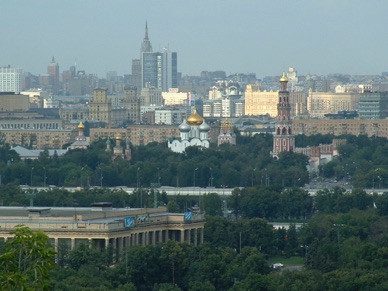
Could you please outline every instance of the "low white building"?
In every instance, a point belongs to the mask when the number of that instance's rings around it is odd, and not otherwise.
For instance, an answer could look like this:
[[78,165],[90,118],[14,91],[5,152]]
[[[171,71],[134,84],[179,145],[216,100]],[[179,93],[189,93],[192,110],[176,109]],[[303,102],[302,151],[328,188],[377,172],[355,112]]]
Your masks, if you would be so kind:
[[195,95],[189,92],[188,93],[184,92],[179,92],[176,90],[172,90],[177,88],[170,88],[169,92],[161,92],[163,101],[164,106],[165,105],[191,105],[195,99]]

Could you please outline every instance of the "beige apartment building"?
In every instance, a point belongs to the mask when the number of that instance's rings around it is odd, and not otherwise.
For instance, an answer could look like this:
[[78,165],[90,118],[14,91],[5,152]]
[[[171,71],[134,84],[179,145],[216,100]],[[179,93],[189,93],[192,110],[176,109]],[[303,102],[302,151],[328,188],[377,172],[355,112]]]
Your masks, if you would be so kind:
[[307,135],[322,134],[332,134],[336,136],[345,134],[360,135],[383,137],[388,138],[388,119],[377,119],[373,120],[361,119],[305,119],[297,120],[293,119],[293,130],[294,134],[303,134]]
[[70,129],[66,130],[62,129],[3,129],[1,132],[3,133],[5,138],[5,142],[10,144],[12,146],[19,145],[25,147],[31,147],[39,149],[59,149],[63,147],[63,145],[73,142],[78,133],[78,131],[74,129]]
[[[271,117],[277,117],[277,110],[279,91],[260,91],[260,84],[248,84],[245,91],[245,115],[265,115],[267,114]],[[292,117],[300,115],[306,113],[307,99],[305,93],[301,92],[290,92],[290,100],[291,110],[290,112]]]
[[314,92],[310,90],[308,95],[307,102],[307,109],[309,113],[310,117],[318,117],[322,118],[324,115],[329,113],[334,114],[338,113],[340,111],[354,111],[358,110],[358,105],[360,98],[360,94],[351,92],[340,93],[324,92]]
[[132,144],[136,146],[141,145],[145,145],[152,142],[157,142],[162,143],[166,142],[169,138],[179,136],[178,126],[174,125],[132,125],[125,128],[110,129],[104,128],[90,128],[90,141],[92,142],[99,139],[108,139],[106,138],[114,139],[117,135],[117,134],[121,135],[122,139],[129,139]]
[[92,120],[96,120],[101,121],[107,124],[107,128],[111,126],[112,117],[111,119],[112,109],[112,104],[110,99],[108,98],[107,93],[107,89],[102,89],[98,88],[100,89],[94,89],[93,93],[93,97],[89,105],[89,119]]
[[29,101],[29,96],[7,92],[0,92],[0,111],[4,112],[4,111],[8,112],[9,111],[28,111],[30,106]]

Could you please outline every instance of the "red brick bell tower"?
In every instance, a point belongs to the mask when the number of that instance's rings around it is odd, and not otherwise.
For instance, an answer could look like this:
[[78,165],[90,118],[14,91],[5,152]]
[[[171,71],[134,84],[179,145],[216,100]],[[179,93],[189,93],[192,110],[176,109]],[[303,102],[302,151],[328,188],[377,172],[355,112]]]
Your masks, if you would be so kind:
[[279,153],[286,151],[290,152],[294,151],[295,145],[295,139],[292,131],[291,108],[289,98],[289,93],[287,87],[288,79],[284,73],[280,79],[280,83],[279,98],[277,108],[277,117],[273,139],[273,149],[272,156],[277,158]]

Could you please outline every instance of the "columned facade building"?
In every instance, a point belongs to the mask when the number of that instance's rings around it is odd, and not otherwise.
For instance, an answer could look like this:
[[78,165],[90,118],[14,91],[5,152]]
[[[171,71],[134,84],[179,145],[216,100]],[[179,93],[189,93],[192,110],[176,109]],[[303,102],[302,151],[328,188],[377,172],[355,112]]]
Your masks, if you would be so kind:
[[289,92],[287,89],[288,78],[287,78],[284,73],[280,79],[280,90],[278,96],[279,96],[277,110],[278,112],[276,120],[275,131],[273,139],[273,150],[272,155],[276,158],[280,152],[284,152],[285,151],[290,152],[294,151],[295,145],[295,139],[293,134],[292,127],[291,112],[290,114],[291,108],[289,98]]
[[64,208],[12,207],[1,207],[0,226],[0,240],[5,241],[14,237],[12,233],[17,225],[23,224],[33,230],[38,230],[46,232],[59,257],[61,250],[59,246],[65,244],[72,250],[82,243],[86,243],[93,247],[104,248],[113,247],[114,254],[118,255],[126,248],[138,245],[153,245],[171,240],[197,245],[203,242],[205,221],[202,214],[192,213],[168,213],[166,207],[152,208],[117,208],[112,208],[110,203],[103,202],[94,204],[90,208],[78,207]]

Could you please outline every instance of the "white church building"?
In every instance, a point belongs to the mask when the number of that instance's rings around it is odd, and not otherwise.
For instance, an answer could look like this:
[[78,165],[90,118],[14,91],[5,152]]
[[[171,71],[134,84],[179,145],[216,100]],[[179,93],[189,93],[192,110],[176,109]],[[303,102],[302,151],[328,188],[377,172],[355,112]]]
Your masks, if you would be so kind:
[[209,148],[209,139],[208,135],[210,127],[201,116],[197,112],[195,107],[193,114],[185,120],[178,126],[180,133],[180,138],[173,138],[168,141],[168,147],[174,152],[183,153],[187,147],[192,146],[196,146],[205,148]]

